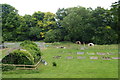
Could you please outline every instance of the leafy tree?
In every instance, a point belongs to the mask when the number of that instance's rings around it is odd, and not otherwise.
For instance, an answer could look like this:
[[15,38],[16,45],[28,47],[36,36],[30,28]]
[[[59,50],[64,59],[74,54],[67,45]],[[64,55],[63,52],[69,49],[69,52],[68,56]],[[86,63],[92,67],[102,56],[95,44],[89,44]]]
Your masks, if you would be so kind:
[[64,40],[65,31],[62,29],[53,29],[55,30],[50,30],[45,34],[45,38],[44,41],[47,42],[59,42]]
[[120,14],[119,16],[120,10],[119,12],[120,5],[120,1],[118,2],[116,2],[111,5],[112,9],[111,7],[111,14],[113,18],[114,23],[112,27],[113,29],[117,30],[118,29],[118,25],[117,27],[119,18]]
[[16,33],[16,28],[20,25],[19,22],[19,17],[18,12],[13,6],[6,4],[2,4],[2,28],[3,34],[2,35],[4,40],[16,40],[14,39],[18,36],[14,33]]
[[111,24],[113,24],[113,20],[111,14],[110,15],[110,10],[105,9],[100,7],[97,7],[96,9],[92,11],[92,13],[91,24],[94,29],[94,33],[95,32],[92,39],[94,43],[101,44],[105,44],[116,43],[117,37],[117,35],[113,29],[112,31]]
[[66,13],[68,13],[67,9],[62,8],[62,9],[59,8],[56,13],[56,21],[58,28],[62,27],[62,24],[61,24],[63,20],[68,14]]
[[45,13],[44,12],[44,16],[43,13],[40,14],[40,12],[36,13],[35,14],[36,15],[43,15],[41,16],[43,17],[39,16],[39,18],[38,18],[34,16],[34,15],[33,13],[33,17],[37,18],[36,19],[37,23],[37,25],[36,26],[40,28],[40,38],[43,39],[44,39],[44,37],[47,31],[57,28],[56,27],[55,14],[49,12]]
[[[19,22],[20,24],[21,25],[16,28],[16,33],[17,35],[16,40],[19,41],[28,40],[29,38],[29,27],[26,20],[23,16],[19,16],[20,18]],[[25,16],[26,16],[26,15],[25,14]]]
[[93,42],[97,44],[106,44],[117,43],[117,38],[118,36],[114,30],[113,29],[112,30],[110,26],[105,26],[107,27],[98,27],[96,31],[95,32],[95,36],[93,36]]
[[41,19],[41,22],[44,18],[44,14],[45,15],[43,12],[39,11],[37,12],[35,12],[32,16],[36,21],[40,21]]
[[111,16],[109,14],[109,10],[103,9],[105,8],[97,7],[96,9],[91,11],[92,13],[91,17],[92,16],[91,22],[93,27],[97,28],[98,27],[103,27],[107,25],[110,26]]
[[[62,25],[66,30],[68,34],[67,35],[65,38],[65,41],[67,39],[71,41],[76,41],[77,40],[84,41],[88,42],[91,41],[92,36],[93,32],[92,33],[92,28],[89,22],[90,14],[89,10],[88,10],[83,7],[76,7],[72,8],[69,8],[68,10],[69,14],[63,19],[62,24]],[[91,31],[89,33],[86,31]],[[89,36],[86,36],[87,35]]]
[[[51,42],[67,40],[68,41],[74,41],[72,42],[79,40],[82,42],[87,42],[85,43],[91,42],[99,44],[106,44],[117,43],[117,39],[120,34],[119,30],[120,20],[119,15],[120,17],[120,1],[113,3],[110,10],[99,7],[98,7],[94,10],[91,8],[86,9],[86,8],[78,6],[79,7],[66,8],[58,9],[58,11],[54,14],[50,12],[43,12],[39,11],[34,13],[33,15],[29,15],[21,16],[19,15],[17,10],[12,6],[8,4],[1,4],[0,5],[2,5],[2,10],[0,14],[0,16],[2,19],[0,17],[0,22],[2,21],[2,30],[3,34],[0,34],[3,36],[3,40],[9,41],[13,41],[32,40],[45,40],[45,42]],[[0,39],[2,39],[1,36]]]
[[45,12],[43,23],[44,23],[43,26],[44,31],[49,31],[51,29],[55,29],[56,28],[55,15],[55,14],[48,12],[46,14]]
[[31,27],[30,29],[29,36],[30,40],[35,40],[33,41],[39,40],[43,37],[40,36],[41,29],[38,27]]
[[59,8],[56,13],[56,19],[61,20],[65,19],[63,18],[66,17],[68,12],[67,13],[67,9],[62,8],[62,9]]
[[[32,40],[31,36],[33,36],[29,34],[31,34],[31,28],[36,27],[36,22],[32,16],[30,15],[26,15],[24,16],[20,16],[20,26],[16,29],[17,35],[18,35],[17,40]],[[34,34],[35,31],[34,30],[32,34]],[[38,28],[38,30],[39,30],[39,29]],[[35,35],[35,37],[36,37],[36,36]],[[36,39],[35,38],[35,40],[36,40]]]
[[0,44],[1,44],[3,40],[2,35],[2,5],[0,3]]
[[[118,1],[114,3],[110,6],[112,7],[110,11],[111,11],[111,13],[113,20],[113,24],[111,25],[112,29],[114,29],[119,36],[120,36],[120,30],[119,32],[120,28],[120,1]],[[119,38],[118,41],[120,44],[120,37],[117,37]]]

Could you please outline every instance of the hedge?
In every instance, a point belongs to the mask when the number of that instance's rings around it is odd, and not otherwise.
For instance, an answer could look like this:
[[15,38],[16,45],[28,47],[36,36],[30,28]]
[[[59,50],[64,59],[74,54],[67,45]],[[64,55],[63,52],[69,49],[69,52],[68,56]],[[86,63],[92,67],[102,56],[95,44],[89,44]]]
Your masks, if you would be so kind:
[[12,51],[14,52],[8,53],[10,54],[6,56],[2,59],[2,63],[7,64],[30,64],[30,65],[34,64],[34,58],[33,57],[28,51],[19,49],[17,50]]
[[2,59],[2,63],[5,64],[22,64],[29,65],[33,65],[40,60],[41,56],[41,52],[36,43],[34,43],[31,41],[25,41],[20,44],[21,48],[21,49],[14,50],[13,52],[9,53],[10,54],[6,56]]
[[17,68],[15,66],[9,65],[2,65],[2,71],[6,71],[15,70]]
[[31,42],[33,41],[25,41],[19,45],[21,46],[21,47],[29,52],[30,52],[30,53],[34,58],[34,62],[36,62],[40,59],[41,55],[40,47],[39,49],[37,45],[38,44]]

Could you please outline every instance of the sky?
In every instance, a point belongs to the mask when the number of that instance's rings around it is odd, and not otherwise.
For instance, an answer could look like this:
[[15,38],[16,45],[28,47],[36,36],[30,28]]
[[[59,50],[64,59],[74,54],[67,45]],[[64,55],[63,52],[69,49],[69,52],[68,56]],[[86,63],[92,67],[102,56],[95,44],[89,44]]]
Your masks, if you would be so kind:
[[28,14],[32,15],[33,13],[38,11],[45,12],[49,12],[56,13],[59,7],[60,8],[67,8],[71,7],[80,6],[88,8],[90,7],[94,9],[98,6],[100,6],[106,9],[110,9],[110,7],[112,4],[113,3],[119,0],[0,0],[0,4],[7,3],[5,4],[9,4],[17,9],[19,14],[22,15]]

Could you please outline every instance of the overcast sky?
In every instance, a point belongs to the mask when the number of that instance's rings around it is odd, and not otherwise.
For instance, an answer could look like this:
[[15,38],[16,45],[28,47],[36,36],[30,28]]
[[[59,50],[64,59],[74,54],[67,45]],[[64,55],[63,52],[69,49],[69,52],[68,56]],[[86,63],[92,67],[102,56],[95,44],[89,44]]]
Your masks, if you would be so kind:
[[2,3],[6,3],[11,5],[15,7],[19,12],[20,15],[29,14],[31,15],[32,14],[36,11],[48,12],[57,13],[55,12],[59,9],[57,8],[65,8],[78,6],[82,6],[88,8],[88,7],[92,7],[94,9],[98,6],[104,7],[105,9],[109,9],[112,3],[116,2],[117,1],[119,0],[0,0],[0,4]]

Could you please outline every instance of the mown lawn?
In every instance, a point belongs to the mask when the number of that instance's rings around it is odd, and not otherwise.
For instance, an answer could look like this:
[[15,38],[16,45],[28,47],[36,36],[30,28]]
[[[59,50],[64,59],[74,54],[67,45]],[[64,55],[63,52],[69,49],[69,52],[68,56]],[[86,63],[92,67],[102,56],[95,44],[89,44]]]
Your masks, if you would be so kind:
[[[35,70],[18,70],[3,72],[3,73],[2,77],[5,78],[118,78],[118,61],[117,59],[105,60],[104,60],[100,57],[110,57],[110,58],[114,57],[118,57],[118,46],[116,45],[97,45],[90,47],[89,47],[86,45],[78,45],[73,43],[67,42],[57,42],[55,43],[47,43],[44,45],[46,46],[41,49],[42,55],[42,59],[44,59],[48,64],[49,65],[45,65],[41,63],[37,69]],[[52,66],[52,63],[55,62],[57,63],[57,66],[55,67]],[[94,56],[99,58],[97,59],[90,59],[91,56]],[[85,59],[77,59],[78,56],[85,57]],[[105,55],[100,55],[96,54],[97,52],[101,53],[105,53]],[[55,56],[60,56],[62,57],[58,59],[56,58],[52,58]],[[84,52],[84,54],[77,54],[77,52]],[[57,47],[61,47],[62,46],[66,47],[65,49],[61,48],[57,48]],[[73,57],[71,59],[65,58],[69,56]],[[88,53],[94,53],[94,55],[89,55]],[[114,55],[109,55],[106,53],[111,53]],[[3,54],[4,56],[4,51]]]

